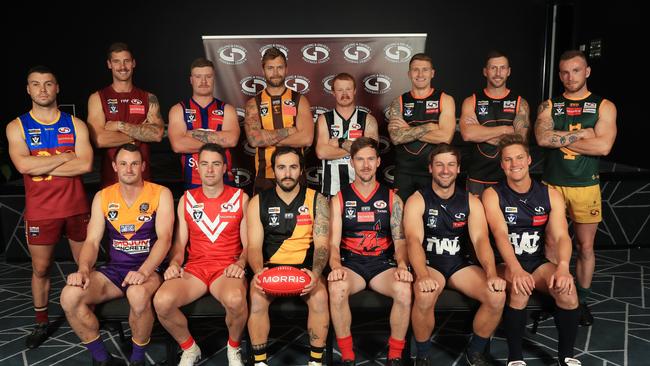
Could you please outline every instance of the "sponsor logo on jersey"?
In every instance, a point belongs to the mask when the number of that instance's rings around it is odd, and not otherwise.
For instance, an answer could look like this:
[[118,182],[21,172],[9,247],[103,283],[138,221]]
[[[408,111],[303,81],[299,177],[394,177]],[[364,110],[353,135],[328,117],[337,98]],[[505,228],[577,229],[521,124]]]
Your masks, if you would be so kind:
[[260,114],[262,117],[266,117],[268,115],[269,111],[269,106],[268,102],[262,102],[259,107],[260,113]]
[[[282,105],[282,113],[283,115],[292,116],[296,116],[297,114],[297,109],[294,101],[292,100],[285,100]],[[274,108],[274,112],[275,114],[275,110]]]
[[136,229],[134,224],[121,224],[119,228],[119,232],[122,234],[124,234],[135,233]]
[[269,207],[268,209],[268,213],[271,214],[279,214],[281,211],[280,207]]
[[223,116],[224,114],[224,110],[218,109],[216,109],[212,111],[211,114],[215,116]]
[[387,207],[387,203],[383,200],[379,200],[375,202],[374,202],[373,206],[378,209],[383,209]]
[[428,212],[429,215],[438,215],[438,210],[436,209],[429,209]]
[[554,111],[554,115],[556,116],[563,115],[564,113],[564,109],[565,105],[564,102],[559,102],[561,103],[554,103],[553,105]]
[[301,205],[298,210],[299,214],[309,214],[309,207],[306,205]]
[[308,214],[300,214],[302,215],[298,215],[296,221],[296,225],[310,225],[312,224],[312,220],[310,215]]
[[294,218],[294,214],[291,212],[286,212],[284,215],[285,220],[292,220]]
[[425,106],[425,112],[426,114],[430,114],[439,113],[439,101],[435,100],[427,100]]
[[517,213],[518,211],[517,207],[505,207],[505,212],[508,213]]
[[587,113],[594,114],[597,112],[597,103],[591,102],[585,102],[583,108],[583,113]]
[[112,242],[113,248],[119,251],[130,254],[135,254],[148,253],[150,249],[150,239],[143,239],[139,240],[113,240]]
[[248,52],[245,47],[235,44],[231,44],[220,47],[217,51],[219,61],[225,64],[232,65],[236,65],[244,63],[247,59],[247,54]]
[[567,115],[572,116],[580,116],[582,113],[582,108],[579,103],[570,103],[568,107],[567,105],[566,111]]
[[398,63],[403,63],[409,61],[411,57],[413,52],[413,48],[408,44],[399,42],[397,43],[392,43],[385,46],[383,50],[384,52],[384,56],[388,61]]
[[29,236],[34,237],[35,237],[39,236],[40,232],[40,227],[36,226],[29,226],[28,231],[29,232]]
[[357,221],[360,222],[374,222],[375,220],[375,216],[373,211],[369,211],[367,212],[359,212],[357,215]]
[[534,215],[532,219],[532,225],[535,226],[539,226],[543,225],[547,222],[548,218],[548,215],[546,214],[542,215]]
[[437,216],[433,216],[429,215],[427,219],[427,227],[431,228],[435,228],[437,225]]
[[108,210],[119,210],[120,206],[120,203],[110,202],[107,207]]
[[147,222],[152,220],[152,217],[148,215],[141,215],[137,217],[137,220],[143,222]]
[[345,60],[351,63],[365,63],[371,59],[372,48],[368,45],[363,43],[349,43],[342,48],[343,56]]
[[57,137],[57,141],[59,145],[66,144],[74,144],[75,139],[73,134],[58,134]]
[[64,127],[59,127],[58,129],[58,133],[65,134],[67,134],[71,132],[71,129],[68,127],[62,126]]
[[345,207],[355,207],[357,206],[357,202],[355,201],[346,201],[345,203]]
[[313,43],[305,45],[301,49],[302,57],[304,61],[310,63],[314,64],[318,64],[327,62],[330,58],[330,49],[326,45],[318,43]]
[[510,100],[508,101],[504,101],[503,104],[503,112],[508,113],[514,113],[516,109],[517,100]]

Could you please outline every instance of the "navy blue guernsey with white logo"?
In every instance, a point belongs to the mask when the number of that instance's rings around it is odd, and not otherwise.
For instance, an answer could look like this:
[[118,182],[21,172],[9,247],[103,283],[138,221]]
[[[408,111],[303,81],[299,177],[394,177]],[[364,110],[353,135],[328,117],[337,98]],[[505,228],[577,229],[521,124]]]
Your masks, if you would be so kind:
[[429,258],[435,257],[444,258],[465,258],[468,253],[467,249],[469,244],[468,231],[467,224],[470,211],[469,206],[469,194],[464,190],[456,187],[453,195],[447,199],[440,198],[433,190],[431,186],[418,191],[423,195],[425,205],[425,209],[423,213],[424,235],[424,239],[422,244],[427,256],[427,263],[429,264]]
[[551,209],[548,187],[534,180],[530,189],[527,193],[518,193],[511,189],[504,180],[493,187],[498,194],[500,209],[504,216],[508,229],[509,240],[514,249],[516,255],[519,260],[544,259],[545,231]]

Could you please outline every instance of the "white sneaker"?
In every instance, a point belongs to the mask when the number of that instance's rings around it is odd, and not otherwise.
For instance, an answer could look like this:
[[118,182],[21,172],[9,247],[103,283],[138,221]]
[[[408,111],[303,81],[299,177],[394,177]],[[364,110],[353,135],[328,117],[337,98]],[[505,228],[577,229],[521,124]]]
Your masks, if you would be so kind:
[[308,366],[322,366],[322,363],[321,362],[311,361],[308,364]]
[[581,362],[578,360],[574,358],[567,357],[564,359],[564,363],[568,366],[581,366]]
[[525,362],[522,360],[518,360],[516,361],[512,361],[508,362],[507,366],[527,366],[526,362]]
[[195,342],[191,347],[183,352],[179,362],[178,366],[192,366],[196,363],[201,359],[201,350]]
[[256,362],[255,361],[254,366],[268,366],[266,362]]
[[235,348],[235,347],[230,346],[228,343],[227,348],[227,357],[229,366],[244,366],[244,364],[242,360],[240,347]]

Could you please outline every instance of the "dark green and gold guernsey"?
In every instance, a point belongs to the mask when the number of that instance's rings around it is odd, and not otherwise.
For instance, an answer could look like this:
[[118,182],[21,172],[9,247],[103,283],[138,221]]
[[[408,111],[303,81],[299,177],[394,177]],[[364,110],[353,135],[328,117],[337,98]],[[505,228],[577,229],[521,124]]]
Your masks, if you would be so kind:
[[316,200],[316,191],[302,186],[300,192],[288,206],[277,194],[275,189],[263,190],[259,195],[259,207],[260,220],[264,228],[263,255],[264,265],[293,265],[299,267],[311,268],[313,259],[313,229]]
[[[582,155],[572,151],[567,147],[555,149],[546,149],[546,153],[543,180],[553,185],[573,187],[584,187],[599,184],[599,157],[595,156]],[[604,98],[590,93],[587,97],[579,100],[568,99],[563,96],[556,97],[549,101],[555,130],[564,131],[573,131],[594,127],[599,117],[599,108]]]

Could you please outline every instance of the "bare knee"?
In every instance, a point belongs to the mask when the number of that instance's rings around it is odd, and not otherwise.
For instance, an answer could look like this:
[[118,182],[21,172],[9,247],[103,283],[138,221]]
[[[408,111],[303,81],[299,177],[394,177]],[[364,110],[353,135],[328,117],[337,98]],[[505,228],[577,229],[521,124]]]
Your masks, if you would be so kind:
[[178,308],[175,302],[175,297],[173,293],[169,291],[158,291],[155,295],[153,301],[154,306],[157,313],[163,317],[167,315],[172,311],[177,308]]
[[128,300],[131,310],[131,312],[138,316],[142,315],[145,311],[151,308],[151,296],[148,292],[143,286],[139,285],[131,285],[127,290],[126,296]]
[[310,312],[319,313],[327,313],[329,312],[327,291],[323,288],[317,288],[309,295],[310,297],[308,304],[309,310]]
[[61,294],[60,298],[61,306],[65,312],[69,312],[73,311],[81,304],[81,300],[83,297],[84,293],[82,288],[75,286],[68,286],[70,285],[64,287]]
[[574,309],[578,307],[578,298],[575,292],[574,291],[571,295],[567,294],[568,293],[554,295],[555,300],[557,306],[563,309]]
[[50,268],[50,264],[49,263],[41,262],[43,263],[38,262],[40,263],[32,263],[32,271],[34,276],[40,279],[45,279],[49,277]]
[[236,289],[227,293],[222,303],[227,312],[232,313],[241,313],[247,309],[247,302],[245,290]]
[[521,293],[517,294],[513,291],[510,292],[509,302],[508,302],[510,307],[516,309],[524,309],[527,305],[529,300],[529,296]]
[[348,301],[349,297],[349,287],[347,283],[343,281],[335,281],[328,284],[330,298],[329,300],[331,304],[335,306],[339,306],[343,304]]
[[432,292],[424,292],[417,290],[415,292],[415,297],[414,308],[422,312],[429,311],[433,311],[434,306],[437,301],[439,294],[439,290]]
[[396,282],[394,289],[394,293],[393,300],[394,304],[405,307],[410,307],[412,302],[412,293],[410,284],[405,282]]
[[502,311],[503,307],[505,306],[506,296],[504,291],[492,292],[488,291],[487,295],[486,295],[482,304],[488,307],[492,312],[498,312]]

